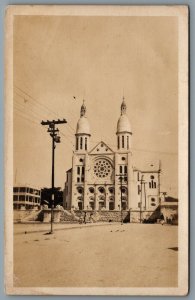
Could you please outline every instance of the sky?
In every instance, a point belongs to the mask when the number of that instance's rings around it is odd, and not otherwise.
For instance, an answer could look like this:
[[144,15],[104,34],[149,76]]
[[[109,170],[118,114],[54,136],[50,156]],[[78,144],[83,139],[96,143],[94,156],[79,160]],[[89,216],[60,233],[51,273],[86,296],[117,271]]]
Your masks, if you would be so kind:
[[58,126],[62,142],[56,146],[55,169],[55,185],[63,188],[66,176],[66,171],[71,167],[72,155],[74,150],[76,125],[80,115],[80,108],[84,98],[91,131],[91,149],[102,140],[114,150],[116,149],[116,131],[117,121],[120,115],[120,107],[123,95],[127,105],[127,112],[133,132],[132,139],[133,165],[139,168],[144,168],[147,163],[153,161],[157,163],[161,161],[162,168],[161,181],[161,191],[166,192],[171,196],[178,196],[178,185],[177,181],[178,171],[178,26],[176,17],[140,17],[70,16],[14,16],[14,23],[14,122],[13,126],[14,134],[14,184],[28,184],[39,187],[49,187],[51,183],[51,138],[47,132],[47,127],[40,124],[42,120],[50,120],[58,118],[65,118],[68,123]]

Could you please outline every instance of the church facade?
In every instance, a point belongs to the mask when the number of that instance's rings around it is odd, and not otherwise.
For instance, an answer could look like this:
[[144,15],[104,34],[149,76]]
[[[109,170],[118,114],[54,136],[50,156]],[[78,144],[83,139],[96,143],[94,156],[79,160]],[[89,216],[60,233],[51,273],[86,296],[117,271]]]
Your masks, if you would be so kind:
[[105,210],[109,211],[134,210],[151,213],[156,210],[160,203],[160,168],[153,169],[139,170],[133,166],[133,158],[131,146],[132,144],[132,131],[127,114],[127,106],[123,97],[120,115],[117,123],[116,138],[117,150],[113,151],[104,141],[100,141],[95,147],[91,148],[90,145],[91,134],[88,120],[86,116],[86,107],[84,103],[81,107],[80,118],[78,121],[75,136],[75,147],[72,159],[72,168],[66,172],[66,179],[64,193],[64,208],[68,210],[87,210],[98,211]]

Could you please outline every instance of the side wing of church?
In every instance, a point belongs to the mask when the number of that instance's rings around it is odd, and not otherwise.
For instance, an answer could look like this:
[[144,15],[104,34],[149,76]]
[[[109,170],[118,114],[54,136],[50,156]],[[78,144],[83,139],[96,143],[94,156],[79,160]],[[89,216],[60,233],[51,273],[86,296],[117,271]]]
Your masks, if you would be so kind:
[[103,210],[112,211],[131,210],[151,213],[157,209],[160,203],[160,169],[142,171],[133,167],[131,146],[132,142],[132,132],[129,120],[126,112],[127,109],[124,97],[121,106],[121,113],[117,123],[116,139],[117,141],[117,151],[113,151],[104,141],[100,141],[94,148],[90,149],[90,140],[91,136],[89,123],[86,114],[86,107],[84,103],[81,107],[80,118],[77,124],[76,132],[75,136],[76,140],[74,152],[72,159],[72,168],[67,171],[67,175],[64,193],[64,208],[68,210],[86,210],[99,211]]

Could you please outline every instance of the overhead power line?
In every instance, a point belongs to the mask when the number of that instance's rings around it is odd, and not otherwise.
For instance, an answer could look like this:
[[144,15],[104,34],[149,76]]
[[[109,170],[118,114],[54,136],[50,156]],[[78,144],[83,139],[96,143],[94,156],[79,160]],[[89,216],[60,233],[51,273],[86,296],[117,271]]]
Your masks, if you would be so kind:
[[[33,97],[28,93],[19,87],[15,85],[16,88],[24,94],[31,99],[36,103],[48,111],[53,114],[57,117],[59,118],[59,114],[58,114],[53,110],[39,101]],[[69,124],[67,124],[71,130],[73,130],[74,133],[74,128]]]

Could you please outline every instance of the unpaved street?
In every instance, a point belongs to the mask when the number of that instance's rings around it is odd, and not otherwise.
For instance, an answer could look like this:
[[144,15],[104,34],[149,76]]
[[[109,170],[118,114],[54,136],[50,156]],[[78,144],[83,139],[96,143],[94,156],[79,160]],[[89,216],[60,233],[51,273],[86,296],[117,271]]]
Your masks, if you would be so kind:
[[[60,230],[56,230],[53,235],[48,235],[44,231],[24,234],[25,228],[25,224],[15,224],[14,248],[14,270],[15,286],[22,287],[170,287],[177,286],[177,268],[178,264],[177,237],[178,226],[162,226],[158,224],[116,224],[101,226],[87,227],[83,224],[78,228]],[[40,228],[37,224],[36,229]]]

